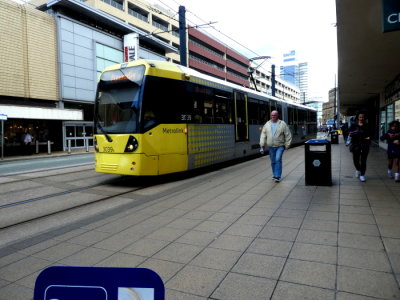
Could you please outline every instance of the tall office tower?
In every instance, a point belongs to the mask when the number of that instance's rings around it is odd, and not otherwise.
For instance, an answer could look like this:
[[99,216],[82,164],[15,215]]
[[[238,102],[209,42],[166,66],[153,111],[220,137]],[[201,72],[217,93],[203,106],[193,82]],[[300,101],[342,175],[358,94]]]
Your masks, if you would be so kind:
[[286,81],[291,83],[296,86],[296,79],[297,67],[296,54],[295,50],[291,50],[290,52],[286,53],[283,54],[283,64],[280,68],[280,77]]
[[296,76],[296,85],[299,87],[300,91],[300,103],[304,103],[308,101],[309,97],[309,91],[308,68],[308,64],[307,62],[303,62],[298,64],[298,66]]
[[304,103],[308,101],[309,93],[308,88],[309,90],[308,79],[308,63],[306,62],[299,63],[296,57],[296,50],[292,50],[289,52],[283,54],[283,64],[280,68],[280,77],[286,81],[290,82],[300,88],[300,103]]

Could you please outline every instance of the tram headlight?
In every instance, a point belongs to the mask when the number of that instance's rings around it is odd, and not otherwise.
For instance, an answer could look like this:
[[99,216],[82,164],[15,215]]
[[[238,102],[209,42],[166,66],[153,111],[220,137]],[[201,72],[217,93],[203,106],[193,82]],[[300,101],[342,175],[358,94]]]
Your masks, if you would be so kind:
[[137,139],[133,136],[130,136],[126,145],[124,153],[125,152],[134,152],[138,147],[138,143]]

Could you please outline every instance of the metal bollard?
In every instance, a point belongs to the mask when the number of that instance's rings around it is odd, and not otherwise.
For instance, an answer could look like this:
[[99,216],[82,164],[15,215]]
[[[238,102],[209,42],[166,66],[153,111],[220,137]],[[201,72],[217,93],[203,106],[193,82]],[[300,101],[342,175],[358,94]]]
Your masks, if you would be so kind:
[[86,152],[89,152],[89,140],[87,139],[85,139],[85,144]]
[[36,154],[40,153],[39,152],[39,142],[37,139],[35,142],[36,150]]
[[52,141],[48,140],[48,155],[52,154],[51,153],[51,142]]
[[71,140],[68,140],[68,154],[71,154]]

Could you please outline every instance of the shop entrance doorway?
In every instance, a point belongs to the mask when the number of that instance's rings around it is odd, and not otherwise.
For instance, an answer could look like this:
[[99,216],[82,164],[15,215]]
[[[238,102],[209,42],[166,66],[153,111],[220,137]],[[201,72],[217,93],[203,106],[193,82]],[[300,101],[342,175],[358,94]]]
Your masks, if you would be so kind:
[[93,147],[93,122],[77,121],[71,122],[65,121],[67,122],[63,122],[63,147],[64,151],[68,151],[69,142],[71,149],[83,149]]

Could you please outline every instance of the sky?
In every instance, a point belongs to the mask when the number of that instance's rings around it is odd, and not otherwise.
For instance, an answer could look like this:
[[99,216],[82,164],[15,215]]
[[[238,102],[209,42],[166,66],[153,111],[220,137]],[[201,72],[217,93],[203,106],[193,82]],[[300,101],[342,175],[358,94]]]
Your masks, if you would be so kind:
[[230,0],[149,0],[150,3],[154,3],[176,12],[181,4],[186,7],[186,13],[187,25],[204,25],[210,22],[216,22],[211,25],[205,26],[201,28],[222,42],[249,58],[260,56],[272,56],[271,60],[263,64],[268,70],[272,62],[278,66],[282,63],[283,54],[295,49],[299,62],[309,62],[309,84],[310,96],[321,97],[324,101],[328,101],[328,91],[335,87],[335,81],[337,70],[336,19],[335,0],[249,0],[238,2]]

